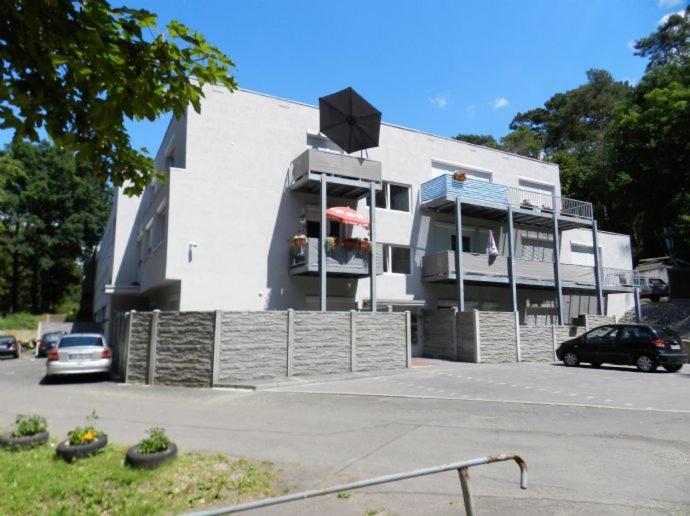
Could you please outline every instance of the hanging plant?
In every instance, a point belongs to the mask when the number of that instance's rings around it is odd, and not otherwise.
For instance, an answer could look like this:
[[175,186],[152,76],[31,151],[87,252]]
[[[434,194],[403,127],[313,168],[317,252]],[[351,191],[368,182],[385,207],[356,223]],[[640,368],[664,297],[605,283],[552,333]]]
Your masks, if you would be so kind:
[[361,239],[359,243],[359,246],[361,250],[365,252],[369,252],[371,249],[371,243],[368,238],[364,237],[366,238]]
[[467,174],[465,172],[459,171],[455,171],[453,174],[453,180],[461,182],[465,182],[467,178]]
[[306,235],[302,234],[298,234],[294,236],[289,240],[290,247],[295,248],[300,248],[305,247],[308,243],[308,239]]
[[330,252],[336,247],[337,243],[336,238],[332,237],[326,237],[325,242],[325,246],[327,251]]

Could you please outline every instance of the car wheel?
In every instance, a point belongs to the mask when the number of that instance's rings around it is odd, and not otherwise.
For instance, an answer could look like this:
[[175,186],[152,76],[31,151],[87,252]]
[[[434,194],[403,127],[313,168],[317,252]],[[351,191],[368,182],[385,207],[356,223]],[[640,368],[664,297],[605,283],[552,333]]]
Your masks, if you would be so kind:
[[596,368],[600,368],[602,365],[602,363],[600,362],[592,362],[590,363],[591,367]]
[[658,302],[660,300],[660,296],[650,296],[650,300],[653,302]]
[[564,364],[569,367],[574,367],[578,366],[580,362],[578,357],[576,353],[571,351],[564,353],[563,360]]
[[666,371],[670,373],[674,373],[679,371],[682,367],[682,364],[676,364],[674,365],[665,365],[663,366]]
[[636,361],[636,365],[638,369],[643,372],[651,372],[655,371],[657,367],[657,363],[653,358],[648,355],[640,355]]

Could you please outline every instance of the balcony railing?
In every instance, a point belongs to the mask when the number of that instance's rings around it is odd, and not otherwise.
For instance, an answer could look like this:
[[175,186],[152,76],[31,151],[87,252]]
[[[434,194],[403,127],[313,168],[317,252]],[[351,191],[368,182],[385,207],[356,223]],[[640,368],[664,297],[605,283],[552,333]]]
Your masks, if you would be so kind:
[[[339,245],[326,252],[326,270],[328,274],[344,276],[367,276],[369,272],[369,265],[371,258],[371,253],[356,247],[352,249]],[[307,245],[290,249],[290,274],[313,274],[319,272],[319,238],[309,238]],[[377,244],[376,260],[377,266],[377,274],[381,274],[383,270],[383,248],[381,244]]]
[[[508,259],[505,255],[489,259],[488,255],[481,253],[470,253],[464,252],[462,257],[464,274],[480,276],[489,276],[498,277],[505,281],[508,276]],[[432,281],[452,280],[456,278],[454,251],[443,251],[424,256],[422,261],[423,275],[425,281]],[[515,259],[515,270],[516,278],[524,280],[553,281],[554,277],[554,270],[553,263],[531,260]],[[594,267],[574,264],[560,263],[561,281],[568,283],[592,287],[596,284]],[[633,287],[636,276],[636,271],[602,268],[602,287],[612,289],[623,287]]]
[[327,174],[338,177],[357,180],[381,182],[382,178],[381,166],[379,162],[348,155],[344,155],[312,149],[307,149],[292,161],[290,168],[290,182],[295,183],[306,176],[311,172],[322,174]]
[[555,210],[565,216],[588,220],[593,220],[593,208],[591,203],[563,197],[557,197],[541,192],[469,178],[462,182],[454,180],[452,174],[444,174],[421,184],[421,199],[422,205],[432,203],[440,199],[453,199],[457,197],[464,201],[476,201],[504,205],[510,205],[525,209],[551,213]]

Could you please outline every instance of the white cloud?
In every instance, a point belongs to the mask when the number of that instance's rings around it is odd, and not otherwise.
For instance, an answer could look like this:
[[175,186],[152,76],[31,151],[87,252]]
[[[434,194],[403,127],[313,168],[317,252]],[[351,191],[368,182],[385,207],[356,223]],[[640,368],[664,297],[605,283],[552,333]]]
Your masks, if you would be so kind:
[[500,109],[504,107],[508,106],[509,102],[506,98],[502,97],[499,97],[494,100],[493,105],[493,109]]
[[448,100],[446,96],[439,93],[432,97],[429,97],[428,100],[430,103],[436,106],[440,109],[444,109],[447,105],[448,104]]
[[685,11],[682,9],[676,12],[667,14],[662,17],[659,21],[659,26],[663,25],[669,18],[675,14],[677,14],[683,16]]
[[683,3],[684,0],[658,0],[658,7],[663,8],[672,8],[677,6]]
[[469,118],[474,118],[476,114],[476,105],[472,104],[467,107],[466,110],[467,113]]

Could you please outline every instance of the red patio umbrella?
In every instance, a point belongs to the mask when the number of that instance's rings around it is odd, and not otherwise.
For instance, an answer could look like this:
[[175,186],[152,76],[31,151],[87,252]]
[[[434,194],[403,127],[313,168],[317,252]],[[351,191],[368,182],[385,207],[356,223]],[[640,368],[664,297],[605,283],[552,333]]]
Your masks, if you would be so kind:
[[369,227],[369,220],[364,216],[355,210],[348,207],[331,207],[326,210],[327,219],[338,221],[345,224],[353,225],[357,225],[365,227]]

